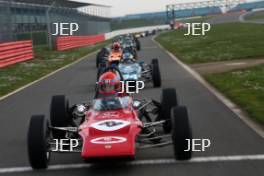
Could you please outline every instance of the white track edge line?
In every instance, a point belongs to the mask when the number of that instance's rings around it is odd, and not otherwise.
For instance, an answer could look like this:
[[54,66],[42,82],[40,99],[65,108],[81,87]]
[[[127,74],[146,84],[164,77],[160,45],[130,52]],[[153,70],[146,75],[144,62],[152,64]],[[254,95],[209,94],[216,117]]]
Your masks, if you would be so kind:
[[[137,166],[138,165],[147,165],[168,164],[175,164],[202,163],[223,162],[244,161],[250,161],[254,160],[255,161],[260,160],[264,160],[264,154],[260,154],[256,155],[241,155],[221,156],[201,157],[196,157],[188,161],[180,161],[173,159],[157,159],[151,160],[153,159],[147,160],[141,160],[124,163],[120,163],[119,165]],[[47,169],[47,171],[60,170],[71,169],[88,168],[92,166],[94,164],[79,163],[77,164],[66,164],[50,165]],[[33,171],[31,167],[25,166],[27,167],[18,167],[0,168],[0,174],[15,173],[28,172]]]
[[89,57],[99,51],[99,50],[100,49],[96,50],[80,58],[75,61],[64,66],[46,75],[38,79],[23,86],[5,95],[1,97],[0,96],[0,101],[1,101],[25,89],[40,81],[41,81],[57,73],[75,64],[76,64],[81,61],[88,57]]
[[204,78],[193,69],[186,64],[179,60],[177,57],[167,50],[160,44],[156,41],[155,42],[155,37],[157,37],[158,36],[154,36],[153,38],[152,36],[152,41],[156,44],[175,61],[183,68],[187,71],[197,80],[212,93],[225,105],[235,114],[248,126],[253,130],[260,136],[263,138],[264,138],[264,131],[263,127],[252,120],[247,116],[247,114],[234,103],[219,91],[208,83]]

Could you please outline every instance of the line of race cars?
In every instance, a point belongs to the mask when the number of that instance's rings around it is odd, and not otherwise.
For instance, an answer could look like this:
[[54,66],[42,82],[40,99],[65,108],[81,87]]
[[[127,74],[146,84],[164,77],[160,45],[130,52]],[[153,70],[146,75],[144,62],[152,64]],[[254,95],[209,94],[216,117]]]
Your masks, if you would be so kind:
[[152,82],[155,87],[161,87],[161,77],[159,69],[158,59],[153,59],[151,64],[146,64],[139,59],[136,52],[141,49],[140,41],[132,35],[120,36],[114,40],[110,48],[105,47],[97,54],[96,65],[98,69],[95,93],[93,100],[71,106],[64,95],[57,95],[52,97],[50,108],[50,116],[48,120],[44,115],[33,115],[30,120],[28,135],[28,152],[30,164],[33,169],[42,169],[47,168],[52,152],[72,152],[79,153],[85,162],[93,162],[105,160],[109,158],[115,158],[117,162],[120,158],[134,160],[136,155],[136,150],[167,146],[172,144],[174,152],[175,159],[184,160],[190,159],[192,155],[192,151],[188,149],[188,140],[192,140],[192,133],[188,118],[187,107],[178,105],[176,91],[172,88],[162,89],[161,100],[157,101],[152,99],[137,99],[124,88],[123,84],[140,81]]
[[98,69],[97,78],[99,78],[104,69],[110,66],[116,66],[119,70],[123,76],[124,80],[132,84],[131,87],[138,81],[141,80],[145,82],[152,82],[155,87],[161,87],[161,78],[158,59],[152,59],[151,64],[147,64],[142,61],[138,61],[137,51],[141,49],[140,43],[138,39],[131,35],[127,36],[121,36],[116,39],[112,45],[111,49],[106,47],[102,48],[102,50],[97,54],[96,61],[96,66]]

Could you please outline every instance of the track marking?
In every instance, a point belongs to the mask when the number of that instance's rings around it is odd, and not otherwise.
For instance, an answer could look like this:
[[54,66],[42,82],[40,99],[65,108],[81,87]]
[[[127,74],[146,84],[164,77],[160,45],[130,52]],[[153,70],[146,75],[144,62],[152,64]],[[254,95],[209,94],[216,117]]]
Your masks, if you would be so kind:
[[153,36],[155,37],[152,37],[152,41],[155,43],[177,63],[183,68],[187,71],[198,81],[205,87],[213,94],[225,105],[235,114],[247,125],[259,135],[263,138],[264,138],[264,130],[262,126],[256,123],[249,118],[247,114],[234,103],[229,99],[225,97],[222,93],[208,83],[203,77],[190,67],[186,64],[181,61],[175,56],[170,52],[167,50],[160,44],[156,41],[153,39],[157,36]]
[[[246,161],[252,161],[264,160],[264,154],[260,154],[258,155],[241,155],[225,156],[221,156],[201,157],[196,157],[188,161],[180,161],[173,159],[166,159],[146,160],[141,160],[124,163],[115,164],[118,166],[121,165],[135,166],[140,165],[155,165],[176,164],[183,164],[200,163],[204,163],[225,162]],[[92,166],[94,164],[90,164],[80,163],[78,164],[67,164],[51,165],[45,170],[49,171],[58,170],[73,169],[88,168]],[[14,173],[29,172],[33,171],[31,167],[10,167],[8,168],[0,168],[0,174]]]
[[1,101],[9,97],[10,96],[15,94],[31,86],[36,83],[41,81],[57,73],[58,72],[59,72],[75,64],[76,64],[81,61],[93,55],[97,52],[99,51],[99,49],[97,50],[92,52],[80,58],[73,62],[58,69],[38,79],[17,89],[12,92],[9,93],[1,97],[0,96],[0,101]]
[[255,13],[258,11],[250,11],[252,12],[247,12],[240,15],[239,17],[239,21],[242,23],[252,23],[259,24],[263,24],[263,22],[262,21],[246,20],[245,18],[246,16],[250,16],[250,15]]
[[227,63],[224,65],[229,66],[236,66],[245,65],[247,63],[243,62],[238,62],[234,63]]

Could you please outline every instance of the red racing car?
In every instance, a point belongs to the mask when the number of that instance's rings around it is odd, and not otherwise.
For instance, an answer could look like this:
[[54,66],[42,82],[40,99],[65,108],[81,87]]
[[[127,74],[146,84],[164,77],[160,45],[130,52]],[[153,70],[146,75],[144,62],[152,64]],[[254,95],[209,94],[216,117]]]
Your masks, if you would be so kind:
[[[187,139],[192,139],[192,135],[186,107],[178,105],[175,89],[167,88],[162,91],[161,101],[143,99],[139,101],[128,95],[116,96],[105,96],[101,97],[97,94],[92,102],[77,104],[70,107],[68,102],[64,95],[53,96],[51,102],[50,117],[49,121],[44,115],[34,115],[31,117],[28,134],[28,151],[30,163],[33,169],[40,169],[47,168],[50,157],[52,152],[79,152],[84,161],[89,162],[99,159],[103,160],[107,158],[124,158],[135,159],[136,149],[142,149],[165,146],[173,144],[175,158],[181,160],[186,160],[190,159],[192,154],[191,150],[185,151],[188,147],[188,143]],[[115,83],[110,86],[116,87]],[[106,88],[105,84],[100,87]]]

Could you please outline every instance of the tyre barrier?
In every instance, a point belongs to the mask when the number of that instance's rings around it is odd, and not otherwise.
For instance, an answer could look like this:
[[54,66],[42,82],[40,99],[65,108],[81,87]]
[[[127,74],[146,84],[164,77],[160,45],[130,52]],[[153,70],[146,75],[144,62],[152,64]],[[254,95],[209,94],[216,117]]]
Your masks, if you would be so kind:
[[96,44],[96,43],[101,42],[105,40],[105,38],[104,34],[98,34],[100,35],[84,36],[73,36],[61,37],[63,36],[57,37],[56,42],[56,46],[58,51],[63,51],[69,49],[85,46]]
[[32,44],[32,40],[24,40],[26,41],[9,42],[0,44],[0,68],[3,68],[7,66],[11,65],[28,60],[33,59],[34,57]]

